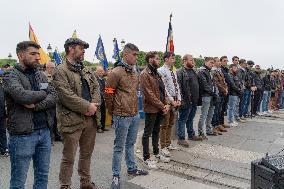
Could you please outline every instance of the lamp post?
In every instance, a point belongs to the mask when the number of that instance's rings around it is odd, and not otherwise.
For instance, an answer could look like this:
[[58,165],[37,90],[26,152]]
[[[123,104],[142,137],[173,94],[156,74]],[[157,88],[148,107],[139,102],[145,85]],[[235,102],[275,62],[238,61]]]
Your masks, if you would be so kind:
[[9,53],[8,58],[10,61],[12,58],[12,57],[11,53]]
[[121,41],[121,50],[123,50],[125,45],[125,40],[123,38]]
[[48,44],[47,51],[48,53],[50,58],[52,59],[52,48],[50,44]]

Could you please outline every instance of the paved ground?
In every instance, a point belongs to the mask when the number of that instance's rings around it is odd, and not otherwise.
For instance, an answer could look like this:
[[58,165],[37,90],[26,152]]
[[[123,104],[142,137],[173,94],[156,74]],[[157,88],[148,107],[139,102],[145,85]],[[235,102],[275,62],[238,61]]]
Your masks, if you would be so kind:
[[[200,142],[190,142],[190,148],[182,148],[178,151],[173,151],[172,154],[173,161],[168,164],[159,164],[160,170],[150,171],[150,176],[132,178],[128,177],[125,171],[125,165],[123,162],[122,188],[133,189],[149,188],[154,189],[176,189],[181,189],[185,188],[200,189],[232,188],[249,188],[250,178],[250,162],[265,155],[266,151],[272,154],[282,150],[284,143],[284,112],[275,112],[274,117],[264,118],[254,118],[236,128],[229,129],[229,132],[217,137],[210,137],[208,141]],[[109,188],[111,179],[111,162],[113,138],[113,130],[102,134],[98,134],[95,150],[92,163],[92,173],[94,182],[102,188]],[[58,188],[58,176],[62,145],[61,143],[56,143],[52,150],[51,164],[48,188],[53,189]],[[0,157],[0,189],[7,189],[9,185],[9,165],[10,167],[9,159]],[[139,153],[143,125],[141,125],[141,129],[137,144],[137,156],[141,159],[141,153]],[[79,188],[79,183],[78,174],[74,170],[73,183],[74,188]],[[30,170],[27,181],[27,188],[32,188],[33,177]]]

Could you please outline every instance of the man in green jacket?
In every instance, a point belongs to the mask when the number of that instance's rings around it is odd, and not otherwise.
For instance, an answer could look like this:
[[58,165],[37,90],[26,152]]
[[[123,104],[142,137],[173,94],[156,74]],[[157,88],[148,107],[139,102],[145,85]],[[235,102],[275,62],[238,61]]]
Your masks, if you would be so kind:
[[61,189],[69,189],[71,186],[71,179],[73,171],[74,160],[78,145],[80,146],[80,152],[78,166],[78,171],[80,178],[80,189],[94,189],[96,188],[95,184],[91,182],[90,170],[91,158],[95,143],[97,120],[96,116],[98,116],[97,108],[100,104],[100,92],[99,85],[92,70],[84,67],[82,63],[84,57],[85,49],[89,47],[88,43],[78,39],[71,38],[66,40],[64,47],[65,47],[66,57],[61,64],[56,67],[53,77],[53,84],[58,93],[59,101],[57,104],[57,111],[58,127],[62,135],[64,148],[63,149],[59,177]]

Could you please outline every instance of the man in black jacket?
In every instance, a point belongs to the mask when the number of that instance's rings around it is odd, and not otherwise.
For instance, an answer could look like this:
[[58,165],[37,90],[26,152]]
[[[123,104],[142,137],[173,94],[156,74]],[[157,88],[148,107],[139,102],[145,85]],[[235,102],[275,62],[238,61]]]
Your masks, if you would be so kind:
[[[237,75],[240,80],[241,84],[241,90],[244,91],[245,89],[245,85],[247,76],[247,72],[246,70],[247,64],[245,59],[241,59],[239,62],[240,67],[239,68],[237,72]],[[245,115],[242,114],[242,108],[243,104],[244,94],[239,97],[240,98],[239,109],[238,113],[239,115],[239,120],[237,121],[241,122],[245,121]]]
[[246,75],[245,84],[245,88],[243,96],[243,103],[241,109],[242,113],[242,116],[248,116],[250,101],[251,103],[251,97],[256,89],[254,79],[254,74],[251,69],[254,65],[254,62],[249,60],[250,61],[247,61]]
[[[230,81],[229,76],[229,70],[227,66],[228,62],[228,60],[227,56],[223,56],[220,58],[221,64],[221,70],[224,76],[226,84],[229,85]],[[221,123],[222,121],[221,129],[228,128],[229,128],[229,126],[227,123],[226,125],[224,120],[225,114],[226,111],[227,113],[227,107],[229,96],[228,94],[225,98],[225,100],[223,104],[222,105],[221,115],[222,118]]]
[[263,115],[260,112],[260,105],[262,98],[264,89],[263,88],[264,84],[262,79],[261,76],[261,70],[259,65],[256,65],[255,68],[255,84],[257,88],[257,90],[255,92],[254,102],[253,104],[254,106],[252,108],[252,114],[254,115],[258,114],[259,115]]
[[7,113],[8,117],[7,126],[10,135],[9,140],[9,147],[11,166],[11,173],[10,188],[24,188],[25,186],[26,177],[31,159],[33,160],[34,174],[34,189],[47,189],[51,147],[51,140],[49,128],[51,128],[54,120],[52,116],[52,111],[55,107],[57,96],[54,88],[48,84],[48,81],[44,74],[36,68],[39,64],[40,56],[39,50],[40,46],[34,42],[30,41],[25,41],[17,44],[16,51],[19,61],[15,68],[6,73],[3,79],[3,82],[7,105]]
[[272,85],[273,85],[271,79],[270,74],[271,70],[269,69],[268,68],[267,73],[263,79],[263,83],[264,87],[262,88],[264,88],[263,97],[262,108],[263,114],[267,114],[268,112],[268,106],[271,95]]
[[6,118],[5,103],[5,99],[4,90],[2,84],[2,79],[3,73],[0,77],[1,77],[0,84],[0,155],[3,156],[7,156],[9,155],[7,145],[6,127]]
[[[201,113],[198,124],[198,128],[199,134],[203,139],[207,139],[206,135],[216,135],[212,130],[212,126],[211,123],[214,111],[214,102],[217,98],[218,96],[216,93],[216,88],[213,82],[213,78],[210,72],[210,71],[214,65],[214,59],[211,57],[205,57],[205,62],[204,66],[200,67],[200,69],[198,73],[199,82],[200,94],[202,102]],[[206,134],[204,132],[204,128],[206,125]]]
[[181,106],[179,110],[179,115],[177,125],[178,144],[185,147],[189,147],[189,145],[185,139],[185,125],[187,129],[188,138],[191,140],[202,140],[202,138],[197,136],[195,136],[195,132],[193,128],[193,120],[195,116],[198,103],[199,93],[199,86],[198,79],[197,75],[193,69],[194,69],[195,63],[193,58],[192,55],[186,54],[183,58],[183,67],[178,70],[177,73],[177,79],[180,87],[181,93],[182,102]]
[[229,67],[229,97],[227,114],[228,118],[228,123],[230,127],[233,127],[238,125],[235,121],[235,113],[238,101],[238,96],[242,95],[241,88],[241,83],[238,77],[237,76],[237,67],[235,64],[231,64]]

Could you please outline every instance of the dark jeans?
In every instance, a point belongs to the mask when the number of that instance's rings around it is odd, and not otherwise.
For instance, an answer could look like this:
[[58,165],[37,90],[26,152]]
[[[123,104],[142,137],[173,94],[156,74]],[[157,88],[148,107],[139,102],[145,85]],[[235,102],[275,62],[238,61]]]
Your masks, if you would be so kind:
[[7,147],[7,142],[6,127],[6,119],[5,117],[1,117],[0,120],[0,153],[4,153],[6,151]]
[[253,103],[252,114],[257,114],[255,113],[260,111],[260,106],[263,94],[263,91],[257,91],[259,90],[255,91],[254,101]]
[[152,134],[152,138],[153,154],[155,155],[159,154],[159,138],[160,126],[164,117],[162,114],[163,113],[145,113],[145,126],[143,135],[142,139],[143,151],[143,156],[144,160],[146,160],[150,158],[149,147],[149,138]]
[[191,139],[195,134],[195,132],[193,128],[193,120],[195,116],[197,108],[198,107],[194,105],[190,105],[188,108],[180,109],[179,111],[179,115],[177,125],[177,135],[179,140],[185,140],[185,127],[186,125],[188,135],[188,139],[189,137]]
[[46,128],[37,130],[30,134],[26,135],[10,135],[9,140],[9,145],[11,168],[11,172],[10,189],[16,189],[21,188],[21,189],[25,188],[25,184],[30,163],[31,159],[33,160],[34,180],[33,189],[47,189],[49,168],[50,160],[51,146],[51,142],[50,133],[48,128]]
[[225,113],[227,112],[228,103],[229,99],[229,95],[225,96],[224,97],[224,101],[222,105],[222,107],[220,119],[220,123],[222,126],[225,122],[225,118],[223,117],[225,117]]
[[226,102],[226,96],[224,96],[220,95],[218,98],[218,104],[215,106],[214,113],[212,120],[212,122],[211,123],[214,128],[218,127],[220,125],[224,124],[224,116],[223,107]]
[[243,96],[243,103],[241,109],[241,116],[246,116],[248,115],[248,111],[250,110],[248,110],[251,98],[251,91],[249,89],[245,89]]

